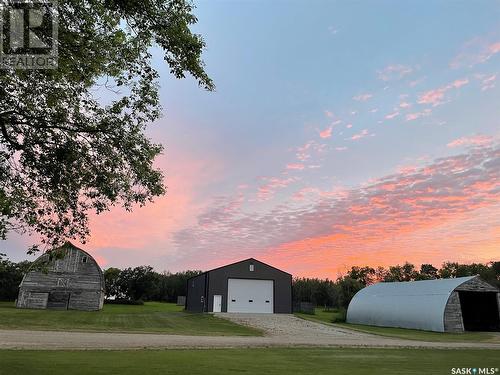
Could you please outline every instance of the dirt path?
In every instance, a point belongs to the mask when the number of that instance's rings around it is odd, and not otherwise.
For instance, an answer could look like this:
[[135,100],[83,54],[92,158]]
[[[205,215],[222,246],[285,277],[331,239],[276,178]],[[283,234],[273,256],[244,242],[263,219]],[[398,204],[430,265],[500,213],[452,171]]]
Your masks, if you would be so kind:
[[321,346],[344,347],[421,347],[444,348],[483,348],[500,349],[500,344],[480,343],[453,343],[425,342],[388,338],[367,334],[308,321],[289,315],[235,314],[220,314],[225,318],[238,323],[249,325],[262,329],[267,333],[262,337],[214,336],[192,336],[137,333],[107,333],[7,330],[0,330],[0,349],[132,349],[155,348],[219,348],[242,347],[282,346]]

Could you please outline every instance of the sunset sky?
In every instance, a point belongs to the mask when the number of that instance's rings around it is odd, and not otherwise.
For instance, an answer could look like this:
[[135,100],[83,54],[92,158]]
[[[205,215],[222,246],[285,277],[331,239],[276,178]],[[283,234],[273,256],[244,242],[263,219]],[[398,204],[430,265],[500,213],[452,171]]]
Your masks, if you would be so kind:
[[[334,277],[354,265],[384,266],[406,262],[440,264],[444,261],[483,262],[500,259],[500,2],[399,1],[205,1],[197,2],[195,31],[203,35],[208,46],[204,54],[206,69],[217,85],[216,92],[207,92],[198,87],[193,79],[174,80],[156,50],[155,65],[161,72],[161,98],[165,116],[147,130],[152,139],[165,145],[165,151],[156,164],[165,171],[168,193],[147,206],[130,213],[117,209],[92,219],[90,240],[81,247],[93,254],[103,268],[150,264],[158,270],[208,269],[252,256],[298,276]],[[37,239],[13,234],[1,247],[14,260],[26,259],[26,248]]]

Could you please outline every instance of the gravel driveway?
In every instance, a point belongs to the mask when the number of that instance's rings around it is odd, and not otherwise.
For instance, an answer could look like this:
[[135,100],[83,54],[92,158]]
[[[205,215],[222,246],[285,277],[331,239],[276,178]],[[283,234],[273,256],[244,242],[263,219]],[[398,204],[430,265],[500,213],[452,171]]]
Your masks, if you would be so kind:
[[0,330],[0,349],[74,349],[78,350],[97,349],[132,349],[155,348],[220,348],[243,347],[298,346],[366,347],[422,347],[445,348],[485,348],[500,349],[500,344],[480,343],[451,343],[425,342],[388,338],[367,334],[308,321],[296,317],[292,315],[254,314],[216,314],[219,316],[237,323],[251,326],[264,330],[266,334],[262,337],[165,335],[159,334],[133,333],[60,332],[52,331]]

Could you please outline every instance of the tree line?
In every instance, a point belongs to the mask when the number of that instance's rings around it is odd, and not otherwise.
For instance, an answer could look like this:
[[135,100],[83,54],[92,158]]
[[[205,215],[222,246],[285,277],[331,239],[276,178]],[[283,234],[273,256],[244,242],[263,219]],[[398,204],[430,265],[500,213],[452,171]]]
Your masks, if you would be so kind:
[[[354,266],[343,275],[334,280],[314,278],[293,278],[293,302],[309,302],[315,305],[345,309],[356,292],[363,288],[376,282],[411,281],[479,275],[482,279],[499,288],[500,288],[500,262],[462,264],[455,262],[444,262],[441,267],[437,268],[430,264],[422,264],[418,270],[413,264],[407,262],[402,265],[375,268],[367,266],[362,267]],[[173,273],[169,272],[157,272],[150,266],[141,266],[137,267],[121,269],[112,267],[104,270],[105,288],[106,299],[126,303],[140,303],[146,301],[176,302],[178,296],[186,296],[187,279],[202,273],[198,270],[191,270]],[[13,300],[17,298],[19,284],[31,265],[30,261],[13,262],[6,258],[4,254],[0,254],[0,300]]]
[[314,305],[346,309],[354,294],[366,286],[379,282],[413,281],[446,278],[452,278],[477,275],[490,284],[500,288],[500,262],[490,262],[486,264],[479,263],[467,264],[460,264],[456,262],[445,262],[439,269],[430,264],[422,264],[418,270],[413,264],[407,262],[402,265],[389,266],[388,268],[381,267],[375,268],[367,266],[363,267],[354,266],[343,275],[334,280],[313,278],[294,278],[293,283],[293,296],[294,302],[310,302]]
[[108,300],[112,299],[121,302],[127,302],[131,301],[135,302],[148,301],[177,302],[177,296],[185,296],[186,292],[188,279],[201,273],[203,271],[191,270],[176,273],[166,272],[158,273],[150,266],[140,266],[133,268],[127,268],[122,270],[118,268],[109,268],[104,271],[105,285],[105,295]]

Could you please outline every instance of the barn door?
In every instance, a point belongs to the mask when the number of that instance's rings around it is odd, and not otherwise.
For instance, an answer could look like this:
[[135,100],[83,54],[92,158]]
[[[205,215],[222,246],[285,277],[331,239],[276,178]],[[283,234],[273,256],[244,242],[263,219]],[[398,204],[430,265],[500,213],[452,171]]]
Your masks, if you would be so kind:
[[70,296],[70,292],[60,291],[54,291],[49,293],[47,304],[47,308],[50,309],[58,309],[67,310],[68,308],[68,304]]

